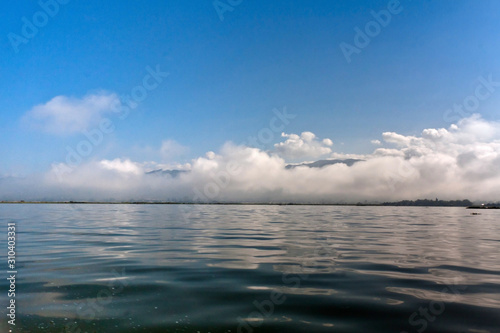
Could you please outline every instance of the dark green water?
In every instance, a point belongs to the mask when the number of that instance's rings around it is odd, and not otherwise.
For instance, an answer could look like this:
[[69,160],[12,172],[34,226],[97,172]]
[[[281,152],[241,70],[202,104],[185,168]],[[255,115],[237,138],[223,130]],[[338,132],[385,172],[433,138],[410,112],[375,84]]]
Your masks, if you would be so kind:
[[[473,216],[464,208],[293,206],[116,205],[0,205],[0,219],[3,231],[0,255],[3,278],[7,272],[7,222],[15,222],[17,229],[17,317],[14,332],[379,332],[500,332],[500,211],[480,211],[481,215]],[[4,277],[0,283],[2,316],[0,332],[8,332],[6,311],[8,283]]]

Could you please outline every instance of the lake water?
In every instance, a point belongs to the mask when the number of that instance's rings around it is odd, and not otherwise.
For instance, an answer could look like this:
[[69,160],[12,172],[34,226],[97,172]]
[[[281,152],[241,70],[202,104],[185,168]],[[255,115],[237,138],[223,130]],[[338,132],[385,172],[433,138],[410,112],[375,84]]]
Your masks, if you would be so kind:
[[[478,216],[463,208],[307,206],[226,205],[122,205],[0,204],[0,219],[4,234],[1,239],[2,276],[7,276],[7,222],[15,222],[17,230],[16,332],[319,332],[500,332],[500,210],[482,210]],[[0,289],[2,314],[0,332],[8,332],[6,313],[8,282],[2,277]]]

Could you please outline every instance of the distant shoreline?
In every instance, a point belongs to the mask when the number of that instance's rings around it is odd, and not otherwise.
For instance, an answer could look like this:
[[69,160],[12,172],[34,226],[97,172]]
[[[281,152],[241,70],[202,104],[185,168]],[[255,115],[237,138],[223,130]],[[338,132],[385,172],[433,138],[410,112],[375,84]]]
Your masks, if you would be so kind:
[[314,206],[385,206],[382,204],[366,204],[344,203],[276,203],[232,202],[162,202],[132,201],[114,202],[98,201],[94,202],[90,201],[0,201],[0,204],[119,204],[142,205],[301,205],[303,206],[307,205]]
[[245,202],[181,202],[159,201],[117,201],[119,202],[110,201],[27,201],[19,200],[21,201],[0,201],[0,204],[64,204],[68,205],[77,204],[91,204],[102,205],[106,204],[117,205],[252,205],[257,206],[262,205],[285,206],[352,206],[361,207],[365,206],[384,207],[460,207],[470,209],[500,209],[500,205],[495,204],[479,205],[475,205],[470,202],[462,201],[447,201],[433,202],[435,201],[423,202],[404,201],[398,202],[372,203],[285,203],[259,202],[261,203]]

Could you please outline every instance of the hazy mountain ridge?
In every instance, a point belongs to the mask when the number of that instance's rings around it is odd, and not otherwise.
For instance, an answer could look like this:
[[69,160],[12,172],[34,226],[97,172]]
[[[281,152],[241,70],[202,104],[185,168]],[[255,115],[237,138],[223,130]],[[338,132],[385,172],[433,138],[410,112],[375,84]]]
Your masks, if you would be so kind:
[[168,170],[158,169],[157,170],[153,170],[145,173],[148,175],[169,175],[174,178],[179,176],[182,174],[190,172],[190,170],[186,170],[172,169]]
[[[285,167],[286,170],[294,169],[294,168],[303,166],[311,168],[322,168],[326,166],[337,164],[344,164],[350,167],[351,166],[358,162],[365,161],[360,159],[335,159],[333,160],[320,160],[312,162],[304,162],[296,164],[287,164]],[[164,170],[166,169],[158,169],[150,171],[144,173],[150,175],[168,175],[174,178],[179,176],[182,174],[191,172],[189,170],[173,169]]]
[[306,166],[310,168],[321,168],[329,165],[340,164],[340,163],[345,164],[350,167],[351,166],[358,162],[364,161],[365,160],[357,159],[345,159],[343,160],[339,159],[336,159],[332,160],[320,160],[313,162],[305,162],[297,164],[287,164],[284,169],[291,169],[302,166]]

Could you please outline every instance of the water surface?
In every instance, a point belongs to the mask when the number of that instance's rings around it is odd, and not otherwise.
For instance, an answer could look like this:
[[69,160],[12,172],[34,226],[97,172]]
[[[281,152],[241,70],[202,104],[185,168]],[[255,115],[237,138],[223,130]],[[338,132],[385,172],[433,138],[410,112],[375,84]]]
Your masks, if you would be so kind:
[[[0,219],[6,236],[8,221],[17,223],[17,332],[330,332],[500,332],[500,211],[485,210],[476,215],[463,208],[229,205],[53,205],[0,204]],[[0,281],[2,309],[1,332],[8,332],[5,313],[7,281]],[[0,255],[6,272],[6,249]]]

